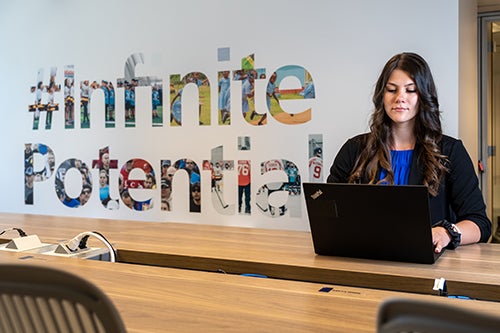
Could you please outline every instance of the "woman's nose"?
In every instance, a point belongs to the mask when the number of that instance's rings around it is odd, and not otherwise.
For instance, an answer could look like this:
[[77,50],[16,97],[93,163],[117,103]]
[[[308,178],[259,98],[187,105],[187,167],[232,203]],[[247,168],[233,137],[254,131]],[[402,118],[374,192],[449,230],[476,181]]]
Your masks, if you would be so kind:
[[407,94],[406,95],[406,91],[402,90],[399,90],[396,96],[396,101],[399,102],[405,102]]

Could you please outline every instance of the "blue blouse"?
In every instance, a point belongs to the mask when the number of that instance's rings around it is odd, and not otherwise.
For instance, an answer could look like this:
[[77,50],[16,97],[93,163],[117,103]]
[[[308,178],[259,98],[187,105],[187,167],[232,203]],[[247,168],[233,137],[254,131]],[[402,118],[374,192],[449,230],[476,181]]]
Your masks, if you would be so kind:
[[[407,185],[408,183],[409,176],[412,158],[413,150],[391,150],[391,161],[392,167],[394,174],[394,185]],[[384,169],[382,169],[380,175],[380,179],[383,179],[387,175],[387,171]]]

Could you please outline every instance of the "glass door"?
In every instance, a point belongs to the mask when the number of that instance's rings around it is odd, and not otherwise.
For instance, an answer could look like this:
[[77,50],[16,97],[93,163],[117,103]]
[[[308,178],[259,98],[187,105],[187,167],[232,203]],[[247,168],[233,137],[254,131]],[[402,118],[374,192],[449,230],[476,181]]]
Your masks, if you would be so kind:
[[480,153],[481,157],[480,162],[482,166],[479,171],[481,187],[488,207],[488,212],[493,224],[493,242],[500,242],[500,231],[497,226],[500,220],[500,13],[490,14],[479,17],[479,55],[480,71],[479,76],[480,126]]

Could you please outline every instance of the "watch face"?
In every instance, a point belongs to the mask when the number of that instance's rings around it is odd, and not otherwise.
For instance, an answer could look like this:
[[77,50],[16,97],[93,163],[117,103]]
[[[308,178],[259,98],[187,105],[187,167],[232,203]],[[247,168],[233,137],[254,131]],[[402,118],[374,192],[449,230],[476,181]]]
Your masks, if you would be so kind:
[[457,233],[460,234],[461,234],[461,232],[459,228],[454,224],[451,224],[452,230]]

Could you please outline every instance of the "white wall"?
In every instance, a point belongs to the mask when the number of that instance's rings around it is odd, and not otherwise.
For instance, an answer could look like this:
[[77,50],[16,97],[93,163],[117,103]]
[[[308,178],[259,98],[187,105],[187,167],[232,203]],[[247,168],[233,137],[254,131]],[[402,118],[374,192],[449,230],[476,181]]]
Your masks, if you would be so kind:
[[[348,138],[367,129],[373,86],[384,63],[395,53],[412,50],[425,57],[433,70],[440,96],[445,132],[453,136],[459,135],[459,0],[432,0],[410,1],[392,0],[310,1],[284,0],[247,2],[230,0],[145,1],[115,0],[106,1],[7,0],[0,2],[0,70],[2,81],[0,92],[0,131],[4,140],[0,177],[2,196],[0,211],[157,221],[171,221],[296,229],[308,229],[303,197],[294,198],[301,208],[300,216],[269,217],[255,206],[256,191],[261,185],[284,178],[283,174],[260,175],[260,162],[275,158],[291,160],[299,167],[303,182],[308,180],[308,134],[323,134],[324,167],[329,167],[341,144]],[[98,170],[92,170],[95,191],[88,203],[80,208],[67,208],[56,199],[54,177],[35,184],[34,205],[24,205],[24,143],[44,143],[52,148],[56,157],[56,167],[66,159],[77,158],[90,165],[101,147],[110,146],[112,159],[117,159],[120,167],[130,158],[142,158],[150,162],[158,174],[160,159],[192,158],[201,166],[203,160],[211,158],[210,150],[223,144],[225,160],[249,159],[252,163],[252,215],[222,214],[211,201],[209,173],[202,171],[203,199],[202,214],[189,213],[185,199],[187,179],[179,179],[175,193],[178,200],[172,212],[162,212],[159,206],[159,190],[152,192],[157,206],[145,212],[132,211],[121,205],[119,210],[108,210],[102,207],[97,194]],[[64,129],[63,111],[55,112],[52,129],[32,129],[33,114],[27,111],[34,98],[29,87],[36,85],[38,69],[44,69],[46,83],[52,66],[58,69],[57,83],[63,84],[64,65],[75,65],[75,80],[115,80],[124,76],[124,66],[128,57],[138,53],[144,54],[144,64],[136,67],[136,76],[158,76],[167,87],[169,75],[198,71],[206,73],[212,83],[211,126],[199,126],[196,114],[184,112],[183,127],[172,127],[166,122],[161,128],[152,128],[147,90],[139,93],[137,126],[133,128],[124,128],[123,100],[117,101],[117,124],[115,129],[104,128],[102,106],[98,105],[92,110],[95,120],[89,129]],[[250,126],[234,111],[230,127],[217,125],[216,83],[218,70],[239,70],[241,57],[255,53],[255,68],[265,68],[268,75],[283,65],[299,65],[311,72],[316,88],[316,98],[294,106],[298,111],[312,107],[312,120],[296,125],[280,123],[270,116],[266,126]],[[225,175],[224,199],[229,205],[236,202],[236,171],[227,171]],[[244,152],[236,150],[238,136],[251,136],[251,150]],[[217,62],[217,49],[230,47],[230,61]],[[111,195],[117,197],[118,170],[111,172]],[[235,100],[240,87],[235,82],[232,91]],[[77,177],[66,186],[79,186]],[[266,86],[263,82],[257,88],[261,94]],[[261,95],[255,103],[265,105]],[[63,106],[61,93],[55,99]]]

